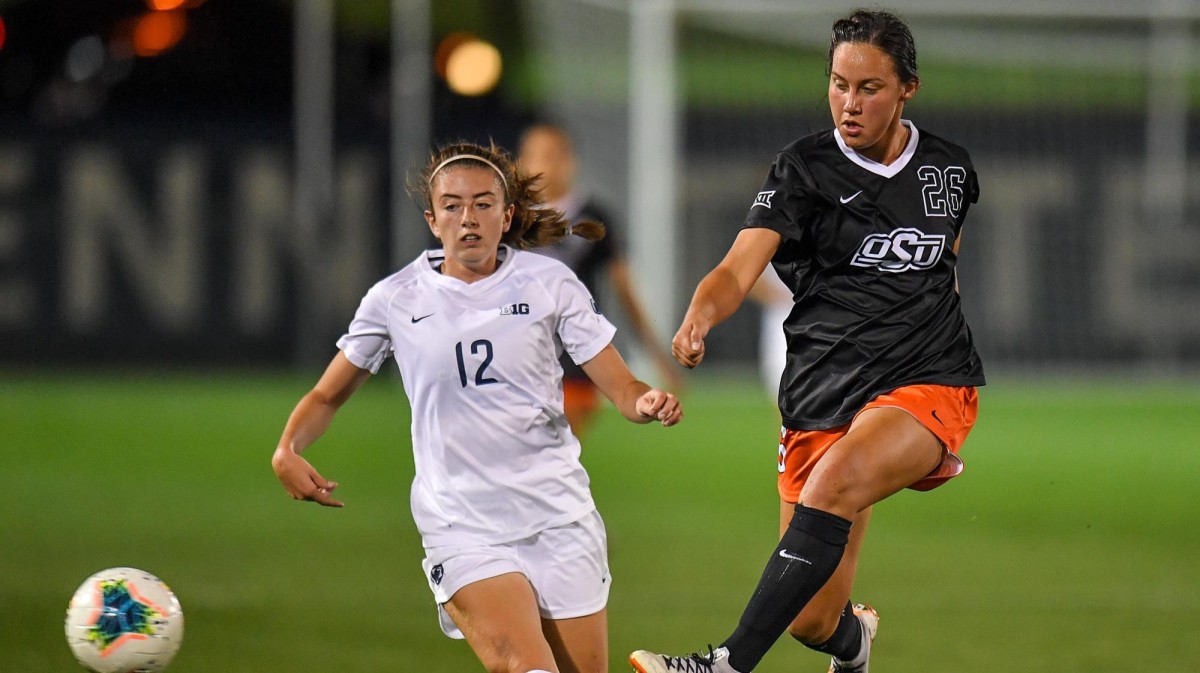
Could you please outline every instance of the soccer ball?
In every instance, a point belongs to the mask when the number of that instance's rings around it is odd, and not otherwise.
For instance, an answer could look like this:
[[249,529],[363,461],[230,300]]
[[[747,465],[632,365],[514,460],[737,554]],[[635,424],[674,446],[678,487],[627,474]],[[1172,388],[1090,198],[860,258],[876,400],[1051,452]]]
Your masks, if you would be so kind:
[[182,642],[184,619],[179,601],[167,585],[152,574],[133,568],[120,567],[103,570],[92,575],[82,583],[70,601],[65,620],[66,639],[74,655],[83,666],[97,673],[156,673],[163,670],[175,656]]

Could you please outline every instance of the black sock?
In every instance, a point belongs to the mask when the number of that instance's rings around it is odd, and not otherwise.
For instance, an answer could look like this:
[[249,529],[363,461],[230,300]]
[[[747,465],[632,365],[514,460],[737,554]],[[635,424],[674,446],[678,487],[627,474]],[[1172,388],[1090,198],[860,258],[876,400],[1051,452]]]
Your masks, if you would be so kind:
[[838,624],[832,636],[823,643],[807,646],[811,649],[828,654],[844,662],[850,661],[860,653],[862,642],[862,625],[860,621],[854,614],[852,604],[848,602],[842,613]]
[[835,515],[798,504],[793,517],[778,546],[767,563],[759,583],[739,621],[739,625],[724,644],[730,651],[729,663],[739,672],[750,673],[802,609],[828,580],[838,566],[848,540],[851,522]]

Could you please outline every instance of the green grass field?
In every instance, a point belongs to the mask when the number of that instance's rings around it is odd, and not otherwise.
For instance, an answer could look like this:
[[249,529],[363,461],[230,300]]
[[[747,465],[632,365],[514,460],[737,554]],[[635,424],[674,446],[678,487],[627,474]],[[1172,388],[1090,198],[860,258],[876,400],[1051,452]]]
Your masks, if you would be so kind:
[[[133,565],[162,575],[179,595],[187,618],[185,643],[170,672],[452,672],[481,670],[464,643],[441,637],[419,564],[422,553],[406,504],[411,468],[407,406],[393,375],[377,377],[352,400],[310,456],[327,475],[340,481],[344,511],[290,501],[274,480],[268,458],[290,408],[319,374],[309,376],[108,374],[0,376],[0,670],[27,673],[78,670],[65,644],[61,624],[67,601],[79,582],[104,566]],[[983,391],[979,424],[964,450],[967,474],[932,494],[903,493],[876,508],[854,597],[876,604],[883,618],[871,669],[883,673],[1200,671],[1200,533],[1195,522],[1200,506],[1200,384],[1046,384],[998,381]],[[609,531],[614,585],[610,603],[612,671],[625,671],[624,654],[640,646],[680,653],[717,642],[729,633],[775,540],[775,412],[752,380],[696,377],[685,400],[687,417],[677,429],[632,426],[608,411],[585,441],[585,458]],[[825,659],[784,639],[758,669],[761,673],[824,672]]]

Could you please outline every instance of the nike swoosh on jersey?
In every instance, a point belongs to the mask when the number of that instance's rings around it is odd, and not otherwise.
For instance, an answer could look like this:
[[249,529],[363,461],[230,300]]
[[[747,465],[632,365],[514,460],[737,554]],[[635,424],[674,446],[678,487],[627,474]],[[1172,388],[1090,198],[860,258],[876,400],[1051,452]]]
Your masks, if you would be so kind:
[[846,204],[854,200],[858,196],[863,192],[861,190],[851,195],[846,197],[838,197],[841,204]]
[[415,324],[435,314],[431,313],[420,317],[412,316],[411,321],[412,324]]
[[812,565],[812,562],[807,559],[789,553],[785,550],[779,550],[779,556],[785,558],[802,562],[807,564]]

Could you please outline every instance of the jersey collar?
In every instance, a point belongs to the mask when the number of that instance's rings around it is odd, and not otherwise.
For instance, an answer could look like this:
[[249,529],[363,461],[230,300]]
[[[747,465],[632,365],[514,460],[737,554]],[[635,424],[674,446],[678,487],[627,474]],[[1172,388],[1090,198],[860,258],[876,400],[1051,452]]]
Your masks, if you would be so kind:
[[436,268],[445,261],[445,251],[441,248],[429,249],[423,253],[423,263],[419,264],[421,272],[435,283],[444,287],[461,291],[478,292],[483,291],[499,283],[509,275],[518,251],[510,246],[502,243],[498,249],[499,268],[491,275],[473,283],[466,283],[456,278],[441,274]]
[[905,168],[915,153],[919,138],[918,128],[906,119],[901,119],[900,123],[910,129],[910,136],[907,144],[901,155],[891,165],[885,165],[863,156],[846,145],[840,134],[834,129],[833,134],[836,141],[843,154],[850,160],[861,167],[884,178],[891,178]]

